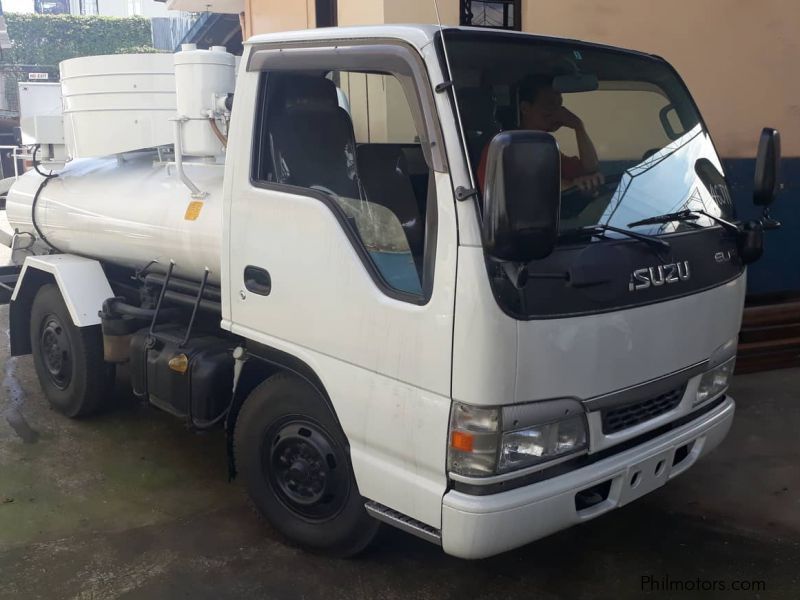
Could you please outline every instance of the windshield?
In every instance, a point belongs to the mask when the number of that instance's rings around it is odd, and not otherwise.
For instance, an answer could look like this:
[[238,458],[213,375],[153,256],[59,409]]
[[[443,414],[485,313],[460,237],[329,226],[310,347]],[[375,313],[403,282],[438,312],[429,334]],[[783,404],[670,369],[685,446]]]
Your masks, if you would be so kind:
[[563,240],[580,228],[604,224],[653,235],[714,226],[714,220],[700,214],[697,219],[631,226],[636,221],[686,209],[701,210],[713,216],[731,220],[733,208],[720,163],[709,136],[684,85],[667,63],[654,57],[564,40],[549,40],[511,34],[449,30],[445,34],[471,164],[480,188],[485,176],[486,148],[498,131],[514,129],[537,129],[551,132],[560,146],[562,191],[560,228]]

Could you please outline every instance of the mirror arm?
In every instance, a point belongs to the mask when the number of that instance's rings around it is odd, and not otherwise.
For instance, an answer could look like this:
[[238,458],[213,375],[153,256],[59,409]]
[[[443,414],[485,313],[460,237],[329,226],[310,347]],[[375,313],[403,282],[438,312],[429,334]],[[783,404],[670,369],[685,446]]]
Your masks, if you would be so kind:
[[458,186],[455,191],[456,199],[459,201],[463,201],[468,199],[472,197],[477,197],[479,193],[478,189],[472,188],[466,188],[462,186]]
[[516,289],[521,289],[526,286],[528,279],[527,265],[520,263],[506,261],[502,261],[500,265],[509,280]]
[[781,228],[782,224],[779,220],[773,218],[770,213],[770,207],[766,206],[763,210],[761,222],[761,225],[764,230],[773,230]]
[[548,279],[570,281],[570,274],[566,272],[542,273],[533,273],[528,270],[528,264],[506,261],[504,261],[499,263],[508,278],[517,290],[525,287],[530,279]]
[[435,90],[437,93],[441,93],[447,90],[453,86],[453,82],[452,80],[448,80],[439,83],[435,86]]

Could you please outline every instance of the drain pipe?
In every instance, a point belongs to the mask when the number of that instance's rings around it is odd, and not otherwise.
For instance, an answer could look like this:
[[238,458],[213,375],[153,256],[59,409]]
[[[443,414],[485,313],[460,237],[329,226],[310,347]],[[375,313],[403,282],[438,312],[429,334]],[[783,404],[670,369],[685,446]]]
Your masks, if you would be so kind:
[[175,139],[174,143],[175,153],[175,165],[178,176],[181,181],[191,192],[192,198],[200,199],[209,195],[198,188],[185,172],[183,167],[182,146],[182,124],[189,119],[183,116],[174,119],[175,127]]

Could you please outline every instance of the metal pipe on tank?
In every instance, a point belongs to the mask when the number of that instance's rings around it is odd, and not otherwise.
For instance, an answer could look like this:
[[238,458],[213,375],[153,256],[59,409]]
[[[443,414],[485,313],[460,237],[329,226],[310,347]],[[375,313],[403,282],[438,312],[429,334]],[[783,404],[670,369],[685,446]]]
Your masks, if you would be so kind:
[[174,143],[175,151],[175,165],[178,176],[181,181],[191,192],[192,198],[203,198],[207,196],[207,193],[202,191],[195,185],[184,171],[183,166],[182,131],[182,125],[188,119],[185,117],[179,117],[174,120],[175,126],[175,139]]

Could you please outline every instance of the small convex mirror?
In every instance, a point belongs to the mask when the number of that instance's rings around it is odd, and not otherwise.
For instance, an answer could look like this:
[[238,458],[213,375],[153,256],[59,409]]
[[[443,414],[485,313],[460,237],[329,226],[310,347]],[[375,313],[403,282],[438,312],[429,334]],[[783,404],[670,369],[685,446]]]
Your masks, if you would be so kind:
[[775,129],[769,128],[764,128],[761,133],[756,160],[755,171],[753,201],[755,205],[767,207],[773,202],[777,193],[781,155],[780,140],[779,132]]

